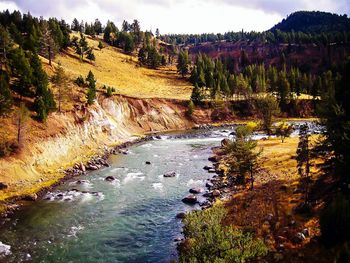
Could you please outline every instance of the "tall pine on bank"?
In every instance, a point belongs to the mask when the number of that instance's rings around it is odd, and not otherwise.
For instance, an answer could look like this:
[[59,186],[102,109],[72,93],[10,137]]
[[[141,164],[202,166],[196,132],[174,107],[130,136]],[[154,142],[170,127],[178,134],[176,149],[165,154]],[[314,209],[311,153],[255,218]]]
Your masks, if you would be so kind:
[[87,76],[86,81],[88,84],[88,89],[86,97],[87,98],[87,102],[90,106],[91,105],[93,104],[95,99],[96,99],[96,80],[92,71],[89,71],[88,75]]
[[31,58],[31,64],[33,71],[32,79],[32,83],[36,90],[36,98],[34,104],[34,108],[37,114],[38,119],[43,122],[45,122],[49,113],[50,112],[56,109],[56,103],[53,94],[51,90],[48,86],[48,78],[46,72],[42,68],[41,62],[37,54],[33,54]]
[[181,74],[182,77],[185,77],[189,72],[189,67],[190,63],[188,51],[187,50],[185,51],[180,51],[179,56],[178,54],[177,69],[178,73]]
[[4,71],[0,71],[0,116],[1,116],[11,111],[12,103],[13,105],[13,100],[11,94],[11,92],[9,86],[9,79],[8,74]]

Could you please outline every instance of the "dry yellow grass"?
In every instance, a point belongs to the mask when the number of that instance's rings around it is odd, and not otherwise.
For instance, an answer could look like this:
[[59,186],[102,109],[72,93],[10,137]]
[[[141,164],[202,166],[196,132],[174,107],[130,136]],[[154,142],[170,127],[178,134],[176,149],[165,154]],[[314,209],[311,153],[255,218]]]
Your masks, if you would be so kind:
[[88,44],[94,48],[94,53],[96,57],[96,61],[91,63],[88,61],[81,61],[71,48],[68,53],[58,55],[53,62],[57,63],[60,62],[68,74],[73,78],[83,75],[85,77],[90,70],[93,72],[97,80],[98,87],[105,85],[114,87],[117,93],[128,96],[142,98],[160,98],[179,99],[184,100],[189,99],[192,89],[190,83],[180,78],[174,66],[170,67],[164,67],[158,70],[154,70],[138,66],[136,55],[127,55],[122,53],[120,49],[106,45],[102,50],[97,49],[98,43],[98,39],[92,39],[88,38]]

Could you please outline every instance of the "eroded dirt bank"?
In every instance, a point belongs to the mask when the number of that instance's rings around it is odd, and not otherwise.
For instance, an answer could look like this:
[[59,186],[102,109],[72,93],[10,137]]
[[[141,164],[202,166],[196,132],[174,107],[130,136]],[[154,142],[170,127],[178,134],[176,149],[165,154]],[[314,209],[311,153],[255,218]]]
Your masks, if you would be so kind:
[[100,97],[94,106],[87,108],[77,108],[74,112],[54,114],[50,118],[48,125],[52,131],[52,126],[56,126],[56,134],[51,132],[45,136],[38,136],[28,141],[20,154],[0,160],[0,182],[5,185],[5,189],[0,190],[0,211],[8,207],[8,201],[28,199],[42,189],[56,183],[64,177],[63,170],[79,162],[86,162],[94,155],[102,153],[106,148],[115,146],[125,142],[137,139],[149,132],[155,132],[178,129],[186,129],[192,127],[194,123],[185,117],[186,108],[181,101],[157,99],[138,99],[119,96],[109,99]]

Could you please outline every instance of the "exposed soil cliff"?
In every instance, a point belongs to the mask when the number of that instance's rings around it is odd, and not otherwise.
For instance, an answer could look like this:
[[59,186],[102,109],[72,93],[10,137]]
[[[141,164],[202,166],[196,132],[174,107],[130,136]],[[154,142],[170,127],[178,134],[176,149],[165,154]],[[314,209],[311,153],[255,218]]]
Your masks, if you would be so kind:
[[180,102],[160,99],[136,99],[119,96],[112,99],[100,98],[93,107],[77,109],[73,112],[62,114],[53,114],[48,125],[51,131],[55,125],[58,133],[47,136],[30,140],[19,155],[0,160],[0,181],[8,187],[0,191],[0,205],[6,201],[21,198],[25,196],[31,196],[42,189],[59,181],[64,176],[63,170],[77,162],[86,161],[92,156],[103,152],[105,148],[113,146],[138,138],[148,132],[152,132],[188,128],[194,125],[185,116],[186,107]]

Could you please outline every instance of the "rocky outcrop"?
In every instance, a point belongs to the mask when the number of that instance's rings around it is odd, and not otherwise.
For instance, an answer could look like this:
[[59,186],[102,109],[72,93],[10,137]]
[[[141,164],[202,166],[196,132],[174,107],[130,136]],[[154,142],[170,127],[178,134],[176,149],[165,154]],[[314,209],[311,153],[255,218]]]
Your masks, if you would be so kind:
[[56,135],[47,136],[46,139],[38,138],[30,142],[22,151],[21,155],[4,160],[0,158],[0,202],[20,199],[24,196],[30,196],[36,191],[51,184],[55,184],[63,178],[85,174],[89,170],[96,170],[108,165],[104,156],[107,152],[111,154],[128,154],[127,150],[120,148],[115,148],[115,146],[131,141],[136,141],[148,132],[159,132],[169,130],[177,130],[192,127],[192,123],[185,117],[186,106],[180,101],[160,99],[139,99],[122,96],[107,98],[101,96],[94,105],[88,108],[77,107],[74,112],[66,113],[52,113],[47,124],[57,130]]

